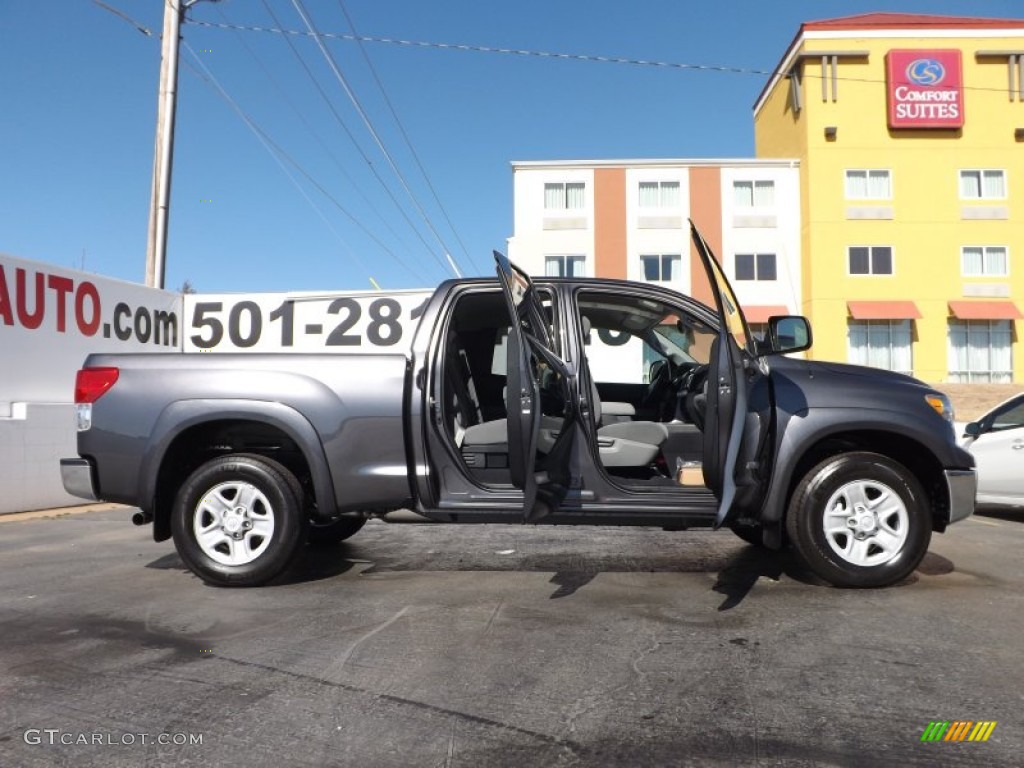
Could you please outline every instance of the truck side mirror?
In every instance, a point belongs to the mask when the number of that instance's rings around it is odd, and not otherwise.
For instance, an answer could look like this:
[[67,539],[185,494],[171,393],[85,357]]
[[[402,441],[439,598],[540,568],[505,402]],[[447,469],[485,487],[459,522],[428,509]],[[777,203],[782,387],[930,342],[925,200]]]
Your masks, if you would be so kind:
[[810,324],[806,317],[791,315],[784,316],[771,316],[768,321],[768,334],[765,354],[781,354],[801,351],[810,348],[812,344],[812,334]]

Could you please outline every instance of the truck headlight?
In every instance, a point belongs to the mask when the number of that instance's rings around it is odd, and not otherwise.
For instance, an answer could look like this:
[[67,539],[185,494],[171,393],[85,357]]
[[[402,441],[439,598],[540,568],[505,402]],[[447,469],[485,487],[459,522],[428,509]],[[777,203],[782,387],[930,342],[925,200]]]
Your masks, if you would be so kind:
[[925,396],[926,401],[943,419],[952,424],[954,421],[954,412],[952,404],[948,396],[936,393],[932,393]]

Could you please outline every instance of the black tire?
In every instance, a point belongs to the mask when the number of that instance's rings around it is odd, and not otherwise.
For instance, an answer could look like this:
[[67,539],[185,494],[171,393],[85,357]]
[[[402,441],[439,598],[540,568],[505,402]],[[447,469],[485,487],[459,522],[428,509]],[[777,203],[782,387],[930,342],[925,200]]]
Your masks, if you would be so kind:
[[316,547],[322,547],[334,545],[349,538],[357,533],[366,524],[366,518],[342,517],[322,524],[316,520],[310,520],[307,535],[309,545]]
[[[882,455],[866,452],[851,452],[828,458],[810,470],[796,487],[787,511],[786,530],[800,559],[817,575],[837,587],[882,587],[901,581],[913,572],[927,551],[930,542],[932,525],[926,497],[919,482],[905,467]],[[831,518],[831,525],[826,526],[826,518]]]
[[[194,573],[206,582],[221,586],[256,586],[264,584],[282,572],[299,552],[306,537],[307,522],[301,498],[301,486],[290,471],[274,460],[250,454],[234,454],[219,457],[204,464],[192,473],[179,490],[172,511],[172,533],[179,556]],[[201,539],[196,527],[208,530],[209,535]]]

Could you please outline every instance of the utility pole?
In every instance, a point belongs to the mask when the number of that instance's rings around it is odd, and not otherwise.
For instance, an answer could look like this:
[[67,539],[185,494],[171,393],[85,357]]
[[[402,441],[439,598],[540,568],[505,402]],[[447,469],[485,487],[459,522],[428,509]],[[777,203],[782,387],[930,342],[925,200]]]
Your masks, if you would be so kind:
[[[148,227],[145,284],[151,287],[163,288],[165,283],[165,268],[177,90],[180,28],[185,12],[200,0],[163,0],[165,10],[163,27],[159,92],[149,223]],[[145,35],[152,36],[152,31],[116,8],[110,6],[100,0],[93,0],[93,3],[123,19]]]
[[149,219],[145,282],[149,287],[164,288],[167,238],[178,72],[179,34],[181,21],[186,5],[180,0],[165,0],[160,79],[150,215]]

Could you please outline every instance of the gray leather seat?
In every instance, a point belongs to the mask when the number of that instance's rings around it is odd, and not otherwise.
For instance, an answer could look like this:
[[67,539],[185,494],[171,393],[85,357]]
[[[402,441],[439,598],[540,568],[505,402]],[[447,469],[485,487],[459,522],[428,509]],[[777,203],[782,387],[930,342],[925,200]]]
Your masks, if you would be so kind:
[[648,465],[658,454],[662,445],[668,437],[668,431],[663,423],[647,421],[620,421],[602,426],[602,404],[595,384],[591,379],[591,406],[597,429],[598,444],[601,461],[607,467],[640,467]]
[[[591,406],[595,423],[597,427],[598,444],[602,463],[609,467],[639,467],[648,465],[658,454],[662,444],[668,439],[668,431],[663,423],[647,421],[617,420],[612,423],[604,424],[603,406],[595,383],[590,375],[588,363],[586,374],[591,381]],[[584,315],[581,319],[582,329],[585,337],[589,337],[591,332],[591,320]],[[626,404],[615,403],[612,411],[615,415],[632,411],[631,405],[627,410],[621,407]]]
[[[605,467],[643,467],[651,463],[659,453],[661,446],[668,438],[668,431],[664,424],[648,421],[623,421],[602,425],[602,403],[595,384],[591,378],[591,407],[597,429],[598,444],[601,461]],[[468,426],[461,434],[461,447],[469,448],[502,445],[508,442],[507,419],[498,419]],[[561,418],[542,415],[538,446],[540,453],[549,453],[564,422]],[[589,333],[589,324],[584,317],[584,330]],[[623,411],[617,408],[616,413]]]
[[[461,443],[457,438],[457,444],[461,447],[471,448],[504,445],[508,442],[507,419],[502,418],[475,424],[468,427],[461,431]],[[553,446],[563,422],[561,418],[541,414],[541,428],[538,440],[538,449],[543,453],[548,453]]]
[[[668,437],[668,430],[662,423],[638,421],[634,422],[620,422],[598,427],[598,446],[602,463],[608,467],[642,467],[652,462],[659,452],[662,444]],[[506,445],[508,441],[507,419],[498,419],[470,426],[462,434],[461,448],[484,448],[490,446]],[[553,446],[563,423],[561,418],[542,415],[537,449],[542,453],[548,453]]]

